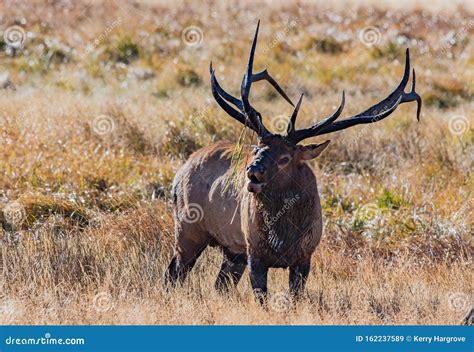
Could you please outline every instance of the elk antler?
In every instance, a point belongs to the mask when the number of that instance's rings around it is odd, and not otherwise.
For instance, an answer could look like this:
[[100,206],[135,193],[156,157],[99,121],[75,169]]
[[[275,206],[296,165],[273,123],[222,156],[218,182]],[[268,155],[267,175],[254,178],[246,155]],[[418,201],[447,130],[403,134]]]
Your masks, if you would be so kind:
[[407,49],[406,54],[405,69],[403,77],[397,88],[386,98],[380,102],[366,110],[354,116],[341,121],[335,121],[342,111],[344,104],[344,91],[341,104],[338,110],[330,117],[306,129],[298,130],[293,129],[301,98],[290,121],[288,128],[287,139],[295,144],[307,138],[330,133],[348,128],[360,124],[364,124],[376,122],[383,119],[393,113],[400,104],[415,101],[417,102],[417,119],[419,122],[422,104],[422,98],[415,92],[416,80],[415,70],[413,69],[412,87],[410,93],[405,93],[405,88],[409,80],[410,64],[409,49]]
[[336,111],[332,115],[307,129],[297,130],[295,128],[296,119],[303,96],[302,94],[298,102],[297,106],[294,110],[287,127],[287,134],[286,139],[295,144],[304,139],[314,136],[319,131],[325,127],[329,125],[339,117],[342,112],[345,105],[345,92],[343,91],[340,105]]
[[[215,71],[210,63],[210,69],[212,94],[219,105],[232,117],[253,130],[261,137],[271,134],[263,124],[261,114],[250,105],[249,100],[250,89],[253,82],[265,80],[271,84],[283,98],[293,106],[294,104],[284,91],[271,76],[266,69],[256,74],[252,73],[254,57],[258,34],[260,22],[259,20],[251,47],[247,70],[243,78],[241,86],[241,100],[226,92],[219,84],[215,76]],[[239,109],[238,110],[228,104],[229,102]]]

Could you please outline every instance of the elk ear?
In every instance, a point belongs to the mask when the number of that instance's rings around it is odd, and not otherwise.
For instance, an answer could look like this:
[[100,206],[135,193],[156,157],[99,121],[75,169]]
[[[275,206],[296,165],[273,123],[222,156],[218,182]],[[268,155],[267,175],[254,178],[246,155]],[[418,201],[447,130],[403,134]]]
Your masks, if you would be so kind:
[[313,144],[302,146],[301,145],[300,153],[300,157],[301,161],[308,160],[318,157],[322,152],[328,145],[330,141],[331,140],[328,140],[320,144]]

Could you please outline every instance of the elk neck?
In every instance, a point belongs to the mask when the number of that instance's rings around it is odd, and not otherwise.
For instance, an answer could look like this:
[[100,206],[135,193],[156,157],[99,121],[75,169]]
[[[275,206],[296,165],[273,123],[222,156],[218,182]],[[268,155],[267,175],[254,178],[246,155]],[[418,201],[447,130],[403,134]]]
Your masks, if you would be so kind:
[[[262,234],[267,238],[267,242],[269,246],[274,252],[279,253],[288,252],[293,245],[303,236],[307,234],[313,223],[313,219],[312,215],[314,210],[315,198],[311,191],[301,187],[290,187],[285,189],[271,190],[270,188],[266,189],[254,197],[256,203],[258,220]],[[313,188],[310,185],[309,189]]]

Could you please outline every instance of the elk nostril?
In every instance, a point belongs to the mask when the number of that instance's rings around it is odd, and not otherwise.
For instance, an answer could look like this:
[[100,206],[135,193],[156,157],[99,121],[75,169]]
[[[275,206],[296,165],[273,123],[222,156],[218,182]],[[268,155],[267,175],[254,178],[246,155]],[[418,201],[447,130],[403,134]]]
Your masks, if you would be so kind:
[[259,181],[257,177],[253,175],[252,174],[249,178],[251,182],[255,183],[259,183]]
[[258,183],[263,182],[264,176],[265,167],[264,167],[260,165],[250,165],[247,169],[247,177],[251,182]]

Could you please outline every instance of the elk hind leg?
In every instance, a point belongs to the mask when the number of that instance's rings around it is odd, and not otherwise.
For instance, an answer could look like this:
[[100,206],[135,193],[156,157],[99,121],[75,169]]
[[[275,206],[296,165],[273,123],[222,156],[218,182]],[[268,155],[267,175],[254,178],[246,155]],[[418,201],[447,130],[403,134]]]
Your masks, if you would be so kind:
[[165,284],[175,284],[184,280],[195,264],[197,260],[209,243],[210,243],[211,239],[207,234],[195,233],[190,234],[181,232],[177,237],[177,241],[175,249],[175,253],[171,261],[165,274]]

